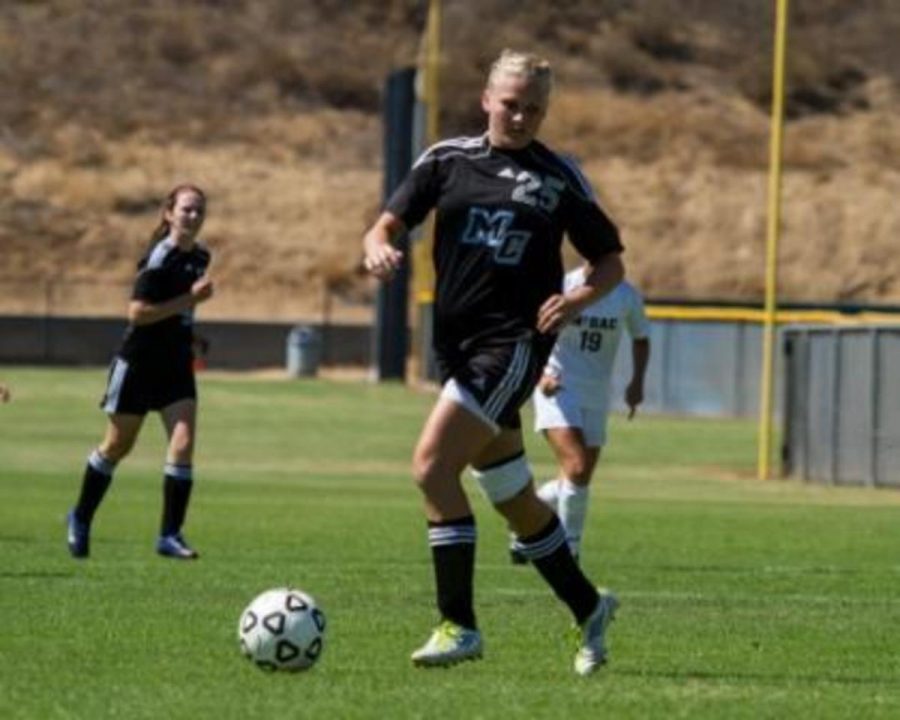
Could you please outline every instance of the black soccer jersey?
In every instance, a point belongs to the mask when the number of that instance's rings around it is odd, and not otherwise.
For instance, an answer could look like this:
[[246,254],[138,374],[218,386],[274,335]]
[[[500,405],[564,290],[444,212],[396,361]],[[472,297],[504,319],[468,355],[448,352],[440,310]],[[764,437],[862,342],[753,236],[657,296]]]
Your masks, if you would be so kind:
[[[194,282],[204,275],[210,260],[209,250],[197,243],[190,251],[183,251],[169,238],[165,238],[154,245],[138,265],[138,273],[131,298],[153,304],[162,303],[189,292]],[[191,363],[193,331],[193,309],[188,309],[179,314],[151,324],[137,326],[131,325],[127,328],[118,356],[134,364],[164,363]]]
[[438,344],[476,343],[488,337],[499,342],[518,340],[533,336],[539,306],[562,287],[561,241],[565,233],[582,257],[594,262],[605,254],[622,250],[617,229],[595,201],[589,185],[573,163],[536,141],[520,151],[492,147],[486,136],[441,141],[426,151],[388,201],[386,209],[400,218],[409,229],[419,224],[433,207],[436,211],[434,256],[437,285],[435,292],[435,339]]

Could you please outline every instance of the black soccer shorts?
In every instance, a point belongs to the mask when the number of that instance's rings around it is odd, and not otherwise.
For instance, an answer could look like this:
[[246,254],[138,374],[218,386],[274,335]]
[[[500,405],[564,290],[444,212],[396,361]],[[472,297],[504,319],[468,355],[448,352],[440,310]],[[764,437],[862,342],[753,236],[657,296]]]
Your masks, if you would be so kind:
[[143,415],[150,411],[162,409],[180,400],[197,398],[195,375],[190,362],[166,364],[156,363],[134,363],[117,356],[113,360],[110,368],[106,391],[99,405],[108,414],[128,414]]
[[482,345],[462,351],[458,347],[449,350],[436,348],[436,361],[443,384],[452,378],[470,393],[477,402],[485,417],[503,428],[516,429],[521,428],[520,408],[529,398],[541,375],[553,343],[524,339],[500,344]]

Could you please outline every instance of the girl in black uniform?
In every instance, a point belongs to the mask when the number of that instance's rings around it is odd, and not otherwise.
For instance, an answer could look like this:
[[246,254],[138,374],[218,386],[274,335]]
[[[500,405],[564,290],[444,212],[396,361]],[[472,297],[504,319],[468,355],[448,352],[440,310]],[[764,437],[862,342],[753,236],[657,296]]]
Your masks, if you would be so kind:
[[[474,516],[460,481],[461,472],[469,465],[486,495],[517,536],[516,548],[528,558],[571,611],[582,633],[574,668],[579,675],[590,674],[605,661],[604,633],[618,603],[613,595],[590,584],[571,556],[558,518],[536,496],[524,451],[519,410],[534,388],[560,327],[618,284],[624,275],[618,231],[597,204],[588,184],[574,164],[534,139],[548,107],[551,78],[549,64],[530,54],[505,51],[493,65],[481,101],[489,124],[484,136],[443,141],[424,153],[364,238],[364,264],[377,278],[388,280],[404,260],[391,241],[421,222],[432,208],[436,209],[434,343],[443,389],[421,433],[413,458],[414,478],[423,493],[441,623],[411,658],[417,666],[444,666],[481,656],[482,642],[473,607],[473,578],[476,532]],[[561,241],[564,234],[588,263],[585,285],[562,295]]]
[[206,200],[203,191],[191,185],[179,185],[170,192],[163,206],[161,221],[154,232],[147,252],[138,265],[138,273],[128,310],[129,324],[110,370],[108,384],[100,407],[109,415],[105,438],[87,459],[79,500],[67,517],[67,544],[72,557],[88,558],[91,521],[111,481],[116,464],[131,451],[148,410],[159,411],[169,440],[164,472],[162,521],[156,551],[167,558],[191,559],[199,557],[181,533],[192,489],[192,459],[196,420],[196,387],[192,363],[193,319],[194,307],[213,296],[213,283],[206,273],[211,258],[207,249],[195,240],[205,218]]

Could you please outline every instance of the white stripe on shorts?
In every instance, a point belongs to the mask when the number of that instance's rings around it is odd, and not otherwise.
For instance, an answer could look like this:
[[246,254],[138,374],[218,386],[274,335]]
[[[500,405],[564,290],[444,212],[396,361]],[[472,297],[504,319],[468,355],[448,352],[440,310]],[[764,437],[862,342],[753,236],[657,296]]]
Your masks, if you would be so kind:
[[440,397],[448,399],[463,407],[488,426],[494,434],[500,433],[500,428],[498,424],[486,414],[482,407],[474,396],[454,378],[451,377],[444,385],[441,392]]
[[127,362],[121,358],[117,357],[112,370],[106,394],[106,401],[102,409],[108,413],[116,413],[119,398],[129,366]]
[[510,365],[501,381],[484,403],[484,412],[495,421],[503,408],[515,391],[519,389],[530,360],[530,344],[526,341],[519,341],[516,346]]

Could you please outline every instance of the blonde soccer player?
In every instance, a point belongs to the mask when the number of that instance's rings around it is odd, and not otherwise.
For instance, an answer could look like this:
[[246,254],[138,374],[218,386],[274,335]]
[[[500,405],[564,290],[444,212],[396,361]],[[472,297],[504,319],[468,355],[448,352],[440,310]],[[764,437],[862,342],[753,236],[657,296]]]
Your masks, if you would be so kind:
[[[484,135],[449,139],[432,146],[418,160],[363,239],[365,268],[387,282],[404,260],[392,241],[435,211],[434,265],[436,281],[434,308],[434,350],[443,388],[423,427],[413,454],[413,477],[422,493],[434,571],[439,624],[410,658],[417,667],[436,667],[482,657],[483,643],[473,604],[476,522],[460,478],[468,466],[488,499],[517,536],[517,546],[571,613],[581,633],[573,667],[580,676],[594,672],[606,659],[605,632],[618,602],[612,593],[598,590],[571,557],[562,525],[551,509],[537,497],[524,449],[519,410],[537,383],[560,328],[621,281],[624,273],[618,229],[596,202],[589,184],[574,164],[536,139],[550,101],[551,69],[546,61],[532,54],[507,50],[493,63],[480,101],[488,123]],[[588,264],[586,282],[570,292],[561,292],[563,273],[561,247],[565,236]]]

